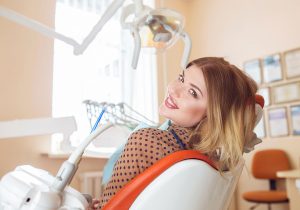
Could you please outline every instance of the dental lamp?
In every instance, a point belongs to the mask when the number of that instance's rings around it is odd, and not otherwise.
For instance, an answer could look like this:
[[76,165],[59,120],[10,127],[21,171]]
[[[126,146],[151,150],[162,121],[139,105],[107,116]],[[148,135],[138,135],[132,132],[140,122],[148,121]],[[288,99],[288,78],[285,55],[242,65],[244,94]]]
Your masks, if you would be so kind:
[[[128,29],[134,37],[134,48],[131,66],[136,69],[139,57],[141,47],[152,47],[163,50],[171,46],[180,38],[182,38],[184,42],[184,50],[181,62],[181,67],[185,69],[190,55],[191,47],[191,40],[188,34],[183,31],[184,19],[180,14],[169,9],[153,9],[143,4],[142,0],[133,0],[133,3],[123,8],[121,16],[121,25],[123,29]],[[114,0],[87,36],[83,40],[81,44],[80,44],[75,40],[57,32],[51,28],[36,21],[8,9],[0,6],[0,15],[8,19],[33,29],[48,36],[58,39],[72,46],[73,46],[73,52],[76,56],[82,54],[87,48],[104,26],[124,3],[126,0]],[[126,20],[132,15],[131,21]]]

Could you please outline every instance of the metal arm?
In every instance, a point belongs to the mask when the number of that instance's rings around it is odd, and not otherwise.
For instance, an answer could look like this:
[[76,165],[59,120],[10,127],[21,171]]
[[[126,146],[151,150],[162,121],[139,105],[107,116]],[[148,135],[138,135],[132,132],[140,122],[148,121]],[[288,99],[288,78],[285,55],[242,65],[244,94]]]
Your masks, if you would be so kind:
[[41,33],[52,38],[55,38],[60,40],[74,47],[74,49],[78,47],[79,45],[79,43],[73,39],[57,32],[51,28],[45,25],[34,20],[24,16],[4,7],[0,6],[0,16],[4,17],[10,20],[15,22],[32,29]]
[[123,4],[125,0],[114,0],[110,5],[109,7],[102,16],[101,18],[93,28],[92,30],[83,41],[81,45],[76,48],[75,47],[74,53],[75,55],[82,54],[91,42],[92,42],[103,27],[116,12]]
[[183,31],[180,35],[184,42],[184,49],[182,57],[181,64],[182,69],[185,69],[189,61],[190,54],[191,52],[192,42],[190,37],[187,33]]
[[0,6],[0,16],[4,17],[10,20],[30,28],[34,30],[52,38],[55,38],[64,42],[74,47],[74,55],[78,55],[83,53],[89,45],[92,42],[103,27],[110,19],[123,4],[125,0],[114,0],[91,31],[83,41],[81,44],[73,39],[55,31],[55,30],[45,25],[34,20],[24,16],[4,7]]

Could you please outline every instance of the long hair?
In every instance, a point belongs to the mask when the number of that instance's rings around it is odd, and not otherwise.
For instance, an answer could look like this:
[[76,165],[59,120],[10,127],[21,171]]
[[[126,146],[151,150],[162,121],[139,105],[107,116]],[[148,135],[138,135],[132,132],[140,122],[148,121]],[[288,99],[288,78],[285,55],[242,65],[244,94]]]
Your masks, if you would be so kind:
[[187,67],[194,65],[202,70],[204,77],[208,94],[207,115],[198,125],[196,125],[191,134],[190,142],[194,148],[206,154],[212,158],[217,158],[219,161],[219,169],[221,170],[226,168],[232,170],[242,156],[244,143],[251,138],[255,122],[255,94],[257,90],[257,85],[254,81],[235,66],[226,61],[222,58],[212,57],[206,57],[197,59],[189,63]]

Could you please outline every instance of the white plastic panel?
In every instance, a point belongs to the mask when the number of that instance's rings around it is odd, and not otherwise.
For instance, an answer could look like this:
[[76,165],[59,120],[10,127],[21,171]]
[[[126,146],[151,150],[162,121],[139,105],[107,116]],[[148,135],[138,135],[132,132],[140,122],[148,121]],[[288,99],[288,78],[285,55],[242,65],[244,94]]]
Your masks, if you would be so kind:
[[139,209],[148,210],[194,210],[218,210],[227,209],[237,181],[242,171],[243,163],[239,164],[233,174],[229,172],[225,173],[222,175],[206,163],[202,161],[192,159],[180,162],[171,167],[157,178],[139,195],[129,210],[141,210]]

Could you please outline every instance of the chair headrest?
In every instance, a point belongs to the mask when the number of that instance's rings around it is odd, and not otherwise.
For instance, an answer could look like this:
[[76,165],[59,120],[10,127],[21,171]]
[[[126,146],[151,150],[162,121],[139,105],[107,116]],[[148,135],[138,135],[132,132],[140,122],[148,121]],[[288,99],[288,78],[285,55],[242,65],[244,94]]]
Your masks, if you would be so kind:
[[256,118],[255,125],[257,125],[261,119],[263,115],[264,99],[261,95],[257,94],[255,96],[256,105],[255,106],[255,110]]
[[[257,125],[262,118],[263,115],[264,99],[262,96],[257,94],[256,96],[255,94],[255,102],[256,100],[255,109],[255,116],[256,114],[255,126]],[[246,140],[243,150],[243,151],[247,153],[252,151],[253,149],[254,151],[254,146],[262,142],[262,140],[258,138],[257,137],[256,133],[253,132],[251,138]],[[245,123],[247,123],[246,121]]]
[[256,104],[258,104],[262,107],[260,108],[264,108],[264,103],[265,103],[264,99],[261,95],[257,94],[256,93],[255,98]]

